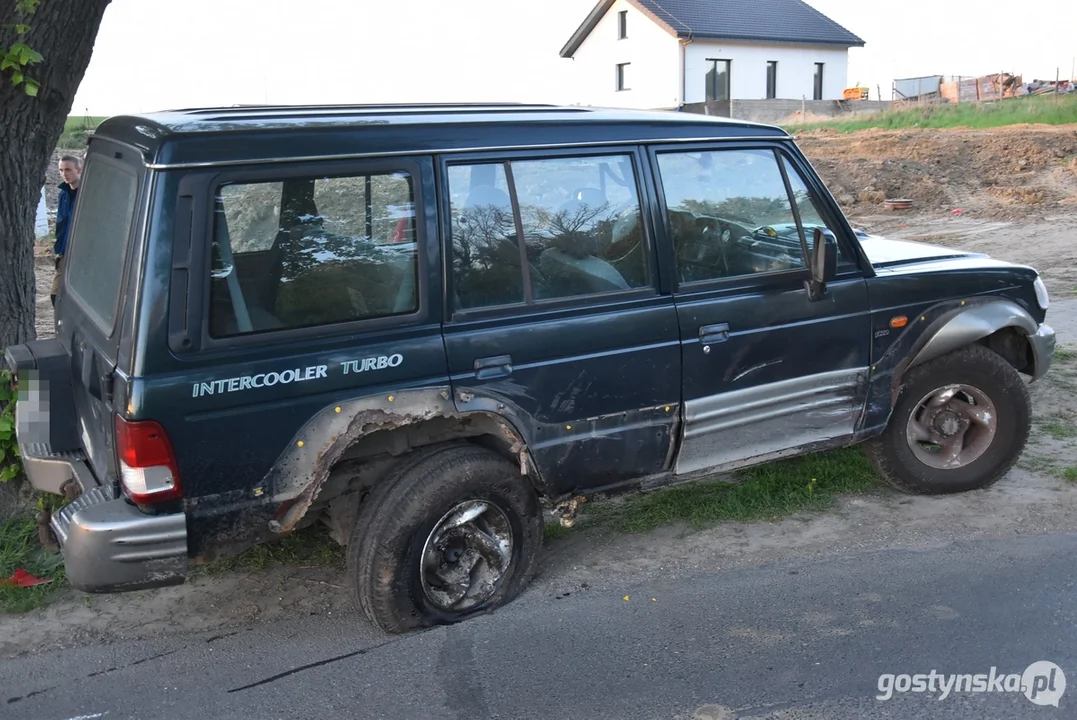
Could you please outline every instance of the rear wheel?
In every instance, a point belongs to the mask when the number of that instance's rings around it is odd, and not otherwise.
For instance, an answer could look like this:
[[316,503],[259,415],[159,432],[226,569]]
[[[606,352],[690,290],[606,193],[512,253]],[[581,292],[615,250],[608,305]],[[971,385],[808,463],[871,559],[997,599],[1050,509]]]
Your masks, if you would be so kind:
[[928,494],[952,493],[987,487],[996,482],[1011,468],[1024,449],[1031,428],[1031,405],[1026,385],[1015,369],[1000,355],[980,345],[970,345],[911,369],[905,377],[888,426],[884,433],[866,444],[865,449],[878,471],[889,484],[905,492]]
[[350,538],[348,552],[349,577],[357,603],[369,620],[385,632],[398,633],[419,627],[454,623],[495,609],[514,599],[529,582],[543,534],[541,509],[535,491],[513,463],[486,449],[464,443],[408,460],[363,504]]

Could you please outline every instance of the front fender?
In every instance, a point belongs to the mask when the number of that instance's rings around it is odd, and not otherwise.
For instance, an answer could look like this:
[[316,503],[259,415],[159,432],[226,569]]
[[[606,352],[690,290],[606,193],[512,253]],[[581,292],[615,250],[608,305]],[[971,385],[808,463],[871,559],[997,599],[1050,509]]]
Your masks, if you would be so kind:
[[917,315],[882,357],[873,364],[869,382],[868,397],[858,430],[862,437],[869,437],[884,430],[901,387],[901,381],[908,370],[959,348],[987,337],[1000,330],[1012,327],[1021,332],[1030,344],[1034,358],[1033,379],[1041,378],[1050,365],[1055,343],[1054,332],[1050,327],[1037,323],[1029,313],[1012,300],[996,296],[941,303]]

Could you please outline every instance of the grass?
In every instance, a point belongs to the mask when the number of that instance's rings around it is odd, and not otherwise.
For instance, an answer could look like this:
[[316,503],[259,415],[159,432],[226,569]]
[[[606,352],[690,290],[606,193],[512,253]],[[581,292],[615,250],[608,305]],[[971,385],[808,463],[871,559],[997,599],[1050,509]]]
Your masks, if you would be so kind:
[[670,523],[685,522],[698,529],[724,520],[741,521],[779,518],[799,512],[826,509],[840,495],[864,492],[880,483],[869,461],[859,448],[848,448],[759,466],[739,472],[742,482],[700,481],[651,493],[631,495],[618,502],[600,502],[587,507],[587,516],[600,525],[609,525],[622,532],[645,532]]
[[1071,466],[1062,469],[1062,475],[1065,480],[1072,482],[1077,482],[1077,467]]
[[216,576],[236,572],[254,572],[273,567],[302,565],[307,566],[324,566],[342,563],[344,556],[343,548],[330,536],[327,529],[320,525],[312,525],[284,536],[279,539],[254,546],[239,554],[192,568],[190,577],[205,576]]
[[1057,416],[1056,418],[1043,422],[1041,426],[1042,430],[1056,440],[1062,440],[1077,437],[1077,428],[1072,421]]
[[18,517],[3,522],[0,526],[0,579],[7,579],[19,568],[39,578],[52,578],[52,583],[29,588],[0,586],[0,613],[22,613],[46,605],[55,593],[66,587],[66,583],[61,555],[49,553],[41,547],[37,534],[37,526],[32,518]]
[[1057,347],[1054,353],[1054,360],[1061,362],[1068,362],[1077,359],[1077,350],[1065,348]]
[[555,540],[568,536],[571,532],[571,528],[563,527],[559,522],[555,521],[546,523],[544,533],[544,541]]
[[800,132],[825,128],[847,133],[868,129],[947,128],[965,127],[975,129],[985,129],[1017,124],[1039,124],[1057,125],[1077,123],[1077,93],[1058,96],[1035,96],[980,103],[940,104],[901,108],[869,115],[856,116],[850,119],[786,125],[787,132]]
[[66,121],[64,130],[58,143],[59,147],[66,149],[81,149],[86,147],[88,135],[106,118],[102,116],[69,116]]

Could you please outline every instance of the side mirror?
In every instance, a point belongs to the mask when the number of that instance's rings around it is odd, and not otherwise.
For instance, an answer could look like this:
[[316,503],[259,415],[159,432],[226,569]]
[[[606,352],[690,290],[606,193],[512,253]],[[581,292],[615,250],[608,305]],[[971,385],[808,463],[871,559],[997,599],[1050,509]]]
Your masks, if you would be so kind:
[[831,231],[821,228],[815,228],[814,233],[811,260],[811,279],[808,284],[808,292],[811,300],[819,300],[826,296],[826,284],[836,278],[837,268],[837,239]]

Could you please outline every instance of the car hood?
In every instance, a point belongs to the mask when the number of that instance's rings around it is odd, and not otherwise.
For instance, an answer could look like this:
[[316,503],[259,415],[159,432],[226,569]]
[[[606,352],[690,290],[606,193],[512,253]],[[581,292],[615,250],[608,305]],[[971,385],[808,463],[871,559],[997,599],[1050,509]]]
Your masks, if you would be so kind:
[[921,242],[892,239],[867,233],[861,230],[854,231],[873,266],[879,268],[916,262],[975,257],[983,258],[990,257],[982,253],[973,253]]

